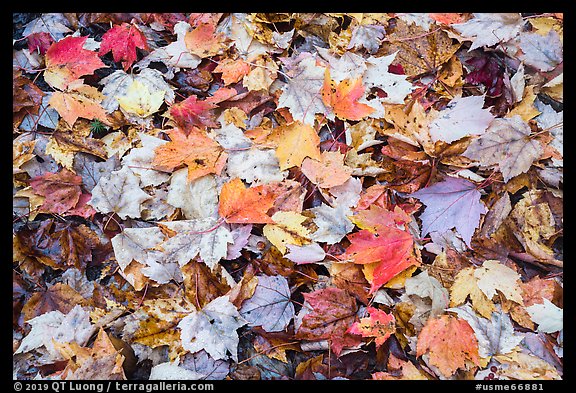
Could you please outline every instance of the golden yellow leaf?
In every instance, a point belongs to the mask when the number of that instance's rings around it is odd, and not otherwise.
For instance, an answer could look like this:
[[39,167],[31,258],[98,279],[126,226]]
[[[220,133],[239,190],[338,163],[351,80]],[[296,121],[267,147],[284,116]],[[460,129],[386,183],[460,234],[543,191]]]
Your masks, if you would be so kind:
[[469,296],[472,303],[472,306],[478,313],[486,318],[491,318],[491,313],[496,309],[494,304],[480,289],[477,284],[477,280],[474,276],[474,267],[469,267],[462,270],[457,274],[453,283],[450,289],[450,306],[455,307],[465,302],[468,296]]
[[274,224],[266,224],[263,229],[264,236],[283,254],[287,252],[286,244],[300,245],[309,243],[310,231],[301,224],[308,218],[296,212],[288,211],[280,211],[275,213],[272,217]]
[[165,91],[160,90],[153,92],[150,91],[147,86],[138,80],[134,80],[128,88],[125,96],[117,97],[117,99],[122,109],[127,112],[138,116],[144,118],[158,111],[164,100]]
[[310,125],[304,124],[299,121],[296,121],[290,124],[275,128],[272,138],[278,141],[278,146],[275,151],[279,161],[281,171],[296,166],[300,166],[304,158],[308,157],[321,161],[321,154],[319,148],[320,139],[317,133]]

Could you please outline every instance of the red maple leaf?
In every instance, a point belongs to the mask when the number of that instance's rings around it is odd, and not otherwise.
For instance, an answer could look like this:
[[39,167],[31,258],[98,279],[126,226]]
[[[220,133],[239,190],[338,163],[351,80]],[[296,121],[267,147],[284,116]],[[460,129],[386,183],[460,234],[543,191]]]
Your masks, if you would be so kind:
[[70,36],[64,38],[50,46],[45,55],[46,69],[44,76],[45,80],[52,86],[62,89],[66,89],[69,84],[79,79],[81,76],[93,74],[95,70],[106,66],[100,59],[97,53],[83,48],[88,37],[74,37]]
[[135,26],[124,22],[123,24],[115,26],[102,35],[102,40],[99,52],[99,55],[102,56],[111,51],[112,51],[114,61],[117,62],[122,61],[123,68],[126,70],[137,60],[137,48],[148,50],[148,45],[146,39],[143,33]]
[[361,318],[360,322],[356,322],[349,328],[348,332],[366,337],[375,337],[375,343],[377,348],[383,344],[395,331],[395,319],[393,315],[372,307],[368,307],[366,310],[370,316],[366,318]]
[[195,95],[191,95],[182,102],[172,105],[170,109],[170,114],[174,119],[179,128],[187,134],[191,127],[202,127],[219,128],[220,124],[215,119],[216,116],[213,109],[217,107],[215,104],[205,101],[199,101]]
[[40,32],[36,33],[33,33],[27,36],[28,48],[31,53],[37,50],[40,54],[44,55],[52,44],[54,40],[50,34],[46,32]]
[[413,238],[408,232],[387,226],[382,232],[376,235],[367,230],[362,230],[358,232],[347,236],[351,244],[341,258],[351,260],[355,263],[360,264],[378,263],[375,267],[371,284],[370,294],[374,292],[399,273],[417,262],[412,254],[413,242]]
[[79,201],[81,193],[82,178],[65,168],[61,171],[56,173],[46,173],[31,179],[30,184],[35,193],[46,198],[40,209],[42,211],[52,213],[62,214],[76,207]]

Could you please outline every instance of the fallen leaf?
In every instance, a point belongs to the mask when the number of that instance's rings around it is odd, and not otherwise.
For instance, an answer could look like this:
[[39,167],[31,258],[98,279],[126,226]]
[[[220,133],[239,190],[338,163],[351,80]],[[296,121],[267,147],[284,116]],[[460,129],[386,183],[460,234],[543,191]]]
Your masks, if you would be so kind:
[[[451,27],[459,33],[466,39],[472,41],[472,45],[470,47],[470,51],[480,47],[489,47],[501,42],[505,42],[517,36],[520,32],[524,23],[520,14],[516,13],[474,13],[471,19],[463,23],[452,24]],[[487,32],[491,32],[489,35]]]
[[501,172],[506,182],[518,175],[527,171],[535,160],[539,158],[543,151],[542,145],[537,140],[530,138],[531,130],[527,123],[518,116],[511,117],[513,118],[495,119],[489,126],[485,134],[479,138],[472,141],[464,153],[465,156],[477,161],[484,167],[493,165],[497,165]]
[[479,366],[478,343],[473,330],[466,320],[453,317],[449,315],[443,315],[436,318],[430,318],[418,336],[417,347],[417,356],[421,356],[425,354],[429,355],[431,364],[437,367],[444,377],[449,378],[459,369],[467,368],[468,362]]
[[267,332],[276,332],[285,330],[294,316],[294,307],[290,298],[291,295],[287,279],[279,275],[275,276],[257,275],[258,283],[252,296],[243,302],[239,311],[241,316],[248,322],[248,326],[261,326]]
[[238,348],[239,338],[236,330],[247,323],[240,315],[237,309],[229,300],[227,296],[221,296],[212,301],[200,310],[193,312],[181,320],[178,325],[181,331],[182,346],[192,353],[197,352],[203,349],[215,360],[232,358],[235,362],[238,360]]
[[302,245],[309,242],[309,230],[302,225],[308,218],[296,212],[288,211],[278,211],[271,217],[273,222],[264,226],[263,231],[263,235],[283,254],[285,254],[287,250],[287,245]]
[[235,178],[223,185],[220,193],[219,206],[219,214],[229,223],[247,224],[248,223],[273,223],[273,220],[266,214],[272,207],[276,196],[270,189],[263,185],[246,188],[240,179]]
[[45,200],[39,208],[44,211],[59,214],[63,214],[74,208],[78,203],[81,193],[82,178],[76,175],[72,172],[64,168],[60,172],[54,173],[48,173],[30,180],[30,185],[36,194],[44,196]]
[[161,146],[155,147],[155,155],[152,165],[156,169],[168,172],[172,172],[185,164],[188,169],[188,181],[213,173],[219,175],[225,166],[227,158],[227,154],[218,143],[209,138],[197,128],[190,130],[188,135],[178,128],[175,128],[168,131],[171,141]]
[[393,315],[372,307],[368,307],[366,310],[369,316],[365,318],[361,318],[359,322],[355,322],[348,330],[349,333],[360,335],[363,337],[374,337],[377,349],[395,332],[395,319]]
[[529,314],[533,322],[538,324],[538,331],[546,333],[553,333],[563,329],[563,310],[555,305],[547,299],[543,299],[543,303],[539,304],[534,304],[526,308],[526,310]]
[[480,216],[488,211],[480,199],[480,194],[473,183],[463,179],[459,178],[446,177],[443,181],[420,190],[410,195],[421,200],[427,206],[419,218],[422,220],[422,234],[434,232],[443,233],[452,228],[455,228],[469,247],[473,235],[480,221]]
[[114,213],[124,220],[128,217],[136,218],[141,216],[142,207],[142,203],[152,197],[140,188],[140,180],[132,171],[129,167],[123,166],[121,169],[110,173],[107,177],[101,177],[99,181],[92,191],[92,197],[89,203],[93,208],[102,213]]
[[95,70],[106,67],[106,66],[100,59],[97,53],[83,48],[88,36],[82,37],[76,37],[68,36],[52,44],[48,49],[45,56],[46,66],[46,70],[44,73],[44,79],[50,86],[64,91],[72,85],[76,86],[83,83],[78,79],[82,76],[93,74]]
[[343,184],[351,177],[352,169],[344,165],[344,155],[338,152],[333,152],[325,151],[321,153],[321,160],[319,161],[307,157],[302,161],[301,168],[302,171],[311,182],[323,188],[329,188]]
[[448,104],[447,108],[439,112],[438,116],[430,124],[430,135],[433,142],[442,141],[450,143],[469,135],[482,135],[487,130],[494,118],[488,109],[483,109],[484,101],[484,97],[480,96],[470,96],[466,97],[456,97]]
[[324,84],[321,90],[322,99],[325,105],[331,108],[339,119],[360,120],[374,112],[374,108],[358,101],[365,93],[365,89],[362,83],[362,78],[352,79],[354,80],[345,79],[337,85],[331,80],[329,71],[327,68],[325,72]]
[[145,36],[134,24],[123,23],[120,25],[116,25],[105,32],[102,36],[99,52],[100,57],[112,51],[114,62],[121,62],[125,71],[137,60],[137,48],[148,50],[148,45]]
[[312,126],[296,121],[291,124],[276,128],[275,133],[278,139],[278,146],[275,151],[279,161],[281,171],[296,166],[301,166],[304,159],[308,157],[321,161],[322,157],[318,146],[320,142],[318,135]]

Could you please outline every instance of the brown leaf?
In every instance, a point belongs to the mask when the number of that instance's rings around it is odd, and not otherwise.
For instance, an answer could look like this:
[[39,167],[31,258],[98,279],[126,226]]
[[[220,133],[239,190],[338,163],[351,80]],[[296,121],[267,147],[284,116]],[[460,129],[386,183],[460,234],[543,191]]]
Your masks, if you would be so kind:
[[85,299],[76,291],[67,284],[58,283],[41,292],[35,292],[26,303],[21,311],[26,321],[45,313],[58,310],[66,315],[75,305],[80,304],[82,305],[86,303]]
[[207,265],[195,260],[193,260],[181,268],[182,274],[184,278],[185,295],[187,299],[199,309],[201,309],[207,304],[216,298],[225,294],[231,289],[227,283],[220,274],[213,273]]

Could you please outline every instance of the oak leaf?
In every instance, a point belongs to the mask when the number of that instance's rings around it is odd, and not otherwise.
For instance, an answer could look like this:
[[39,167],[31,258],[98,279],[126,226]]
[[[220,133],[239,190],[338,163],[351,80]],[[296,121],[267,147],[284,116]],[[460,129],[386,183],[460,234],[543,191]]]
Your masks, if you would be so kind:
[[99,52],[100,57],[111,51],[115,62],[121,61],[125,71],[137,60],[137,48],[148,50],[148,45],[145,36],[134,24],[123,23],[120,25],[116,25],[105,32],[102,36]]
[[456,370],[465,368],[468,362],[477,365],[481,364],[478,353],[478,342],[473,330],[466,320],[457,318],[449,315],[443,315],[437,318],[430,318],[418,336],[416,356],[421,356],[427,353],[429,355],[430,363],[438,368],[442,375],[448,378],[453,375]]
[[211,173],[219,175],[226,164],[227,154],[218,143],[208,137],[197,128],[191,129],[188,135],[178,128],[175,128],[167,132],[171,139],[167,144],[160,146],[155,149],[155,156],[152,164],[156,169],[168,172],[172,172],[185,164],[188,169],[188,182]]

